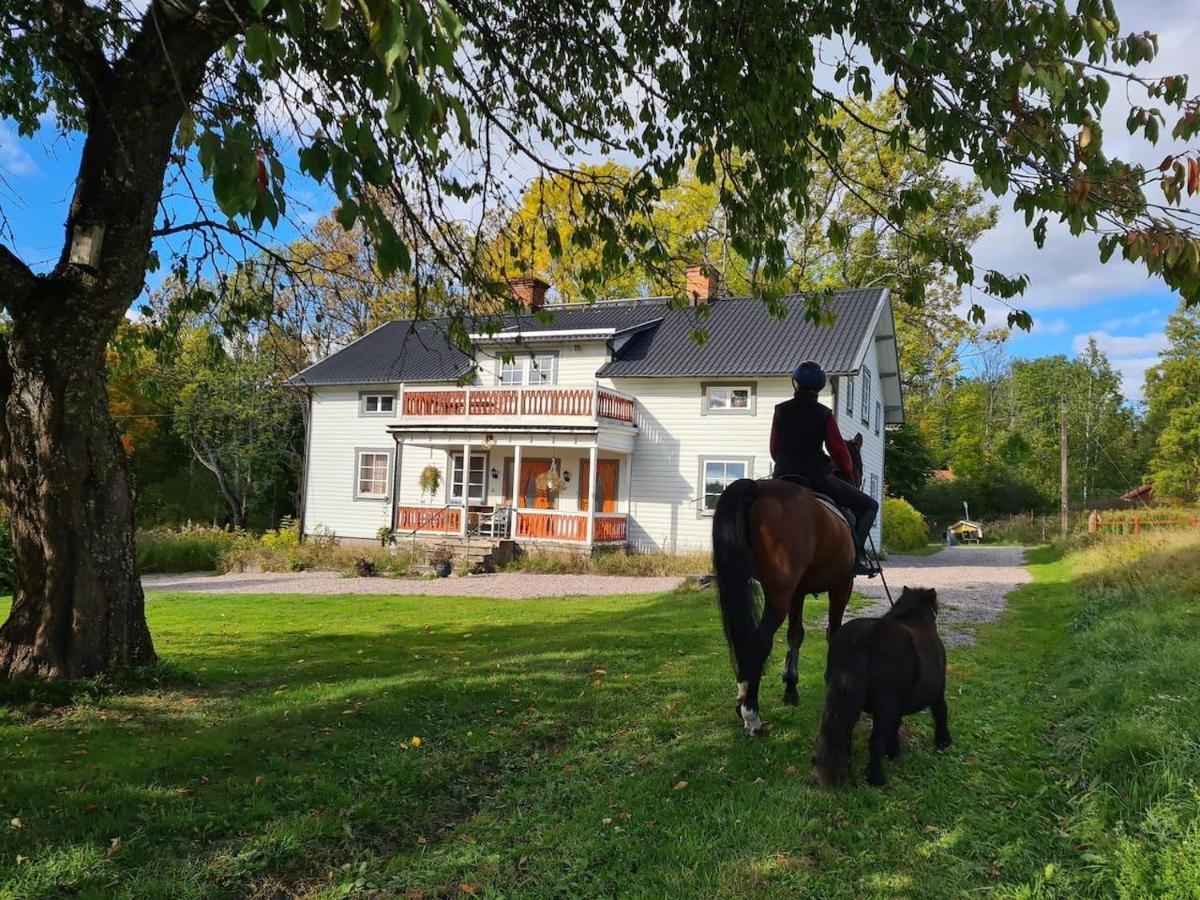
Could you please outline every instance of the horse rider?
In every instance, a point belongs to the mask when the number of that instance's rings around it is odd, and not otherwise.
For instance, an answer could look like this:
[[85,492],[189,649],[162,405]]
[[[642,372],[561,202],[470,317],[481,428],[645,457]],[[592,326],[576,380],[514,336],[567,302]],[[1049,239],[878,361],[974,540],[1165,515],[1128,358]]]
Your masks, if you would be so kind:
[[831,498],[838,506],[849,509],[855,517],[856,575],[874,575],[875,571],[865,553],[865,543],[879,509],[878,503],[869,495],[833,474],[832,465],[853,478],[854,472],[852,458],[838,427],[835,413],[819,401],[818,396],[826,384],[826,375],[818,363],[807,361],[797,366],[792,375],[794,398],[776,405],[770,440],[770,452],[775,464],[774,477],[800,476],[807,480],[812,489]]

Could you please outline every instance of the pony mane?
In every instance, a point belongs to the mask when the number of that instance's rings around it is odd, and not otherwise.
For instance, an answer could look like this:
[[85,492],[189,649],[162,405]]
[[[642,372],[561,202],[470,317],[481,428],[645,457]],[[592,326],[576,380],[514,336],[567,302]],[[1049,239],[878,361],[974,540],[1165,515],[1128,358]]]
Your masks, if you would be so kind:
[[910,613],[919,612],[927,610],[936,615],[938,607],[936,590],[931,588],[912,588],[905,586],[896,602],[886,615],[900,617]]

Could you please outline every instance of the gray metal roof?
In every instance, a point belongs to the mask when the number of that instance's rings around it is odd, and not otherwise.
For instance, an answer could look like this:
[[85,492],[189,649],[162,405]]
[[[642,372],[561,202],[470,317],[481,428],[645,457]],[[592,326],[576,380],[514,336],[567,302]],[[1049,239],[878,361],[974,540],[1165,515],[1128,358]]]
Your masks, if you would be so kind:
[[[752,299],[717,300],[708,305],[705,316],[692,307],[672,308],[656,297],[638,302],[548,307],[543,315],[506,316],[491,324],[507,335],[517,331],[533,339],[541,332],[615,330],[618,334],[634,332],[609,362],[598,371],[598,377],[639,377],[787,375],[801,359],[814,359],[832,375],[856,372],[888,293],[885,288],[835,292],[831,308],[836,320],[831,326],[815,325],[804,318],[804,297],[796,294],[781,300],[787,314],[782,320],[774,317],[763,302]],[[471,372],[472,358],[448,342],[444,318],[421,321],[394,321],[379,328],[289,379],[293,385],[317,385],[455,381]],[[693,336],[702,329],[708,338],[700,345]],[[484,321],[472,333],[488,330]]]
[[411,321],[401,320],[391,322],[377,328],[335,353],[292,377],[288,384],[313,386],[324,385],[455,381],[471,370],[472,362],[469,356],[451,345],[446,336],[444,320]]
[[[831,375],[857,373],[888,292],[882,288],[834,292],[831,308],[836,320],[830,325],[815,325],[804,318],[805,297],[792,294],[781,301],[788,314],[782,319],[775,318],[763,302],[752,299],[719,300],[709,305],[710,317],[701,319],[693,308],[670,309],[657,327],[637,334],[597,373],[601,377],[737,376],[788,375],[800,360],[814,359]],[[699,329],[708,335],[702,344],[694,338]]]

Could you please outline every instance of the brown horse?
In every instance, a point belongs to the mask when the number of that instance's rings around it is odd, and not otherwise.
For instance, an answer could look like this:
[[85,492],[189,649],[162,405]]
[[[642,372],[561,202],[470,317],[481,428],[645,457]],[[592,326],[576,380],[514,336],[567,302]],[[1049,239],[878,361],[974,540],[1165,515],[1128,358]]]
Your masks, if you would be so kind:
[[[735,669],[738,688],[736,710],[748,735],[757,735],[765,726],[759,714],[759,685],[777,628],[788,618],[788,650],[783,675],[785,705],[798,705],[798,655],[804,638],[803,609],[806,596],[829,592],[828,639],[839,628],[852,592],[855,543],[848,524],[832,505],[798,483],[776,479],[759,481],[741,479],[730,484],[720,496],[714,515],[713,548],[720,610]],[[761,585],[764,597],[761,613],[756,612],[755,578]],[[856,461],[855,481],[861,481],[861,464]],[[850,446],[857,451],[859,436]]]

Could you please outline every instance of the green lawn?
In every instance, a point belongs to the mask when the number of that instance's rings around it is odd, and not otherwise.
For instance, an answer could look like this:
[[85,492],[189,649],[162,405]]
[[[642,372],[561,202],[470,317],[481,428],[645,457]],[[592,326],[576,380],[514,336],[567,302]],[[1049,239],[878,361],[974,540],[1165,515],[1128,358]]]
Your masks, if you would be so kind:
[[[479,896],[958,896],[968,891],[1008,896],[1195,895],[1200,886],[1197,786],[1200,781],[1200,563],[1175,561],[1134,580],[1114,556],[1112,579],[1083,584],[1042,550],[1035,584],[1022,591],[1002,623],[982,629],[979,647],[951,652],[951,751],[934,753],[928,715],[910,720],[905,756],[888,766],[889,786],[821,791],[807,777],[826,648],[815,626],[802,654],[800,708],[779,706],[778,646],[763,703],[771,736],[751,743],[742,736],[732,713],[733,684],[710,593],[530,602],[362,597],[313,598],[153,596],[148,610],[168,680],[124,693],[83,692],[59,706],[11,696],[0,719],[0,897]],[[1145,602],[1130,587],[1167,574],[1176,585],[1184,568],[1192,581]]]

